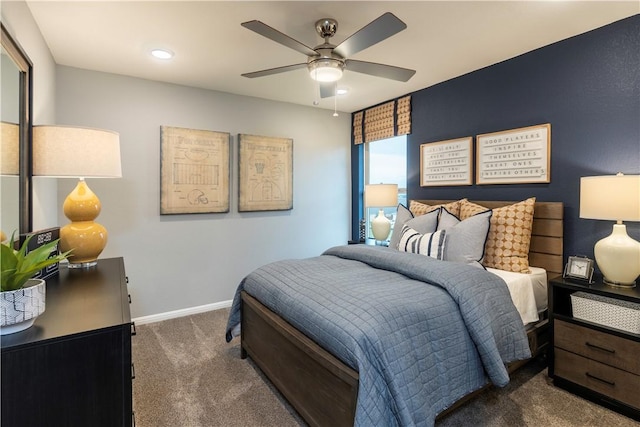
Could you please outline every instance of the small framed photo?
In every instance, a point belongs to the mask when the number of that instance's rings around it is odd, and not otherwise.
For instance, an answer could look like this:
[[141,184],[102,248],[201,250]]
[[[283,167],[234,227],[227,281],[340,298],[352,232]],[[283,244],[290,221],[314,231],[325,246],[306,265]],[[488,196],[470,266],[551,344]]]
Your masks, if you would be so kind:
[[570,256],[566,264],[563,276],[565,278],[577,279],[588,283],[592,283],[592,279],[594,270],[594,261],[590,258],[578,256]]

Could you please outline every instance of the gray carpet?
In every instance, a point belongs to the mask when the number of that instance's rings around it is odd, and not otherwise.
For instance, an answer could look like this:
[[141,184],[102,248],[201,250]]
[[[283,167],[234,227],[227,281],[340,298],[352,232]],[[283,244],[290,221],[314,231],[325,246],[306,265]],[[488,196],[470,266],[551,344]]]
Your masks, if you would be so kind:
[[[201,314],[145,325],[137,325],[137,335],[133,337],[133,357],[136,374],[134,382],[134,408],[137,427],[287,426],[305,426],[303,422],[249,359],[240,360],[239,338],[227,344],[224,339],[224,330],[228,314],[228,308]],[[632,426],[639,427],[639,423],[554,387],[547,378],[544,360],[533,362],[513,375],[511,383],[503,389],[491,389],[438,422],[436,426]]]

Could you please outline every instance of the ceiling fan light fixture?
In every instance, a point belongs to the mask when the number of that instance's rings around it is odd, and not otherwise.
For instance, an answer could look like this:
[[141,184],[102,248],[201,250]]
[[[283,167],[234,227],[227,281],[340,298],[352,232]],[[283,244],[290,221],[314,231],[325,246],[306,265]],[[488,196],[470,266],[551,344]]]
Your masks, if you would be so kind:
[[312,79],[321,82],[334,82],[338,80],[342,77],[344,67],[344,63],[335,59],[326,58],[313,61],[308,64],[309,73]]

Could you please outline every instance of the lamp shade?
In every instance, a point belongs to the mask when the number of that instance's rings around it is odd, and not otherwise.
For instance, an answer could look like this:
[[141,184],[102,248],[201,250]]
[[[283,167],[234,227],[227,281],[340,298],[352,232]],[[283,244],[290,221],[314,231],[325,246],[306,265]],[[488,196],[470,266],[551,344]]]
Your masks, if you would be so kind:
[[19,175],[19,128],[18,124],[4,122],[0,122],[0,175]]
[[33,126],[33,176],[87,178],[116,178],[122,176],[120,154],[119,133],[110,131],[90,128],[46,125],[46,126]]
[[381,207],[396,206],[398,202],[398,184],[371,184],[365,186],[365,207]]
[[582,177],[580,188],[580,218],[593,219],[623,221],[640,221],[640,175],[627,175],[620,174],[616,175]]

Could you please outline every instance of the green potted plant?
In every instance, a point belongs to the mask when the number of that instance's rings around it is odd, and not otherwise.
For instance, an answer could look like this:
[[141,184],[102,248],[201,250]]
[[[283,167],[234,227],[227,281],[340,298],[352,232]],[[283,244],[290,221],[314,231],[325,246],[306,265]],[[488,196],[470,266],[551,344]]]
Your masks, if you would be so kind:
[[14,250],[14,239],[13,234],[9,242],[0,244],[0,311],[0,335],[4,335],[17,332],[26,329],[32,325],[37,317],[45,311],[46,282],[41,279],[33,279],[34,275],[46,267],[66,259],[69,255],[70,251],[60,254],[51,255],[57,246],[58,240],[47,243],[27,253],[28,244],[33,236],[27,237],[19,249]]

